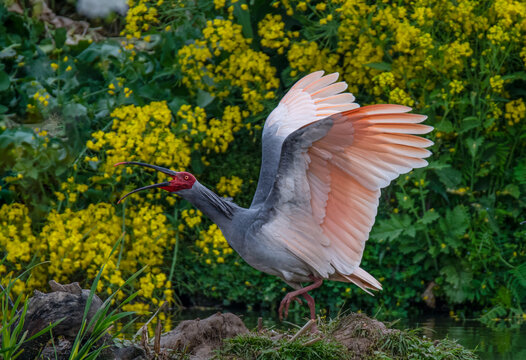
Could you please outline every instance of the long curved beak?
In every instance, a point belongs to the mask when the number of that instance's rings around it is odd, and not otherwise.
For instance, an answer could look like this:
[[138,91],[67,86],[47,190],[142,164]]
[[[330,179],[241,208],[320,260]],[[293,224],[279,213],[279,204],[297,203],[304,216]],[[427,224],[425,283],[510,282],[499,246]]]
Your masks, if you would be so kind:
[[177,176],[177,172],[172,170],[154,165],[149,164],[140,162],[136,162],[130,161],[132,162],[121,162],[114,164],[114,168],[115,166],[124,165],[138,165],[151,168],[155,170],[159,171],[167,175],[173,176]]
[[[177,172],[169,169],[157,166],[139,162],[122,162],[114,164],[114,166],[123,165],[138,165],[151,168],[158,171],[170,176],[176,176]],[[118,204],[124,199],[130,195],[137,192],[148,189],[162,187],[166,186],[170,186],[169,182],[160,183],[146,186],[134,190],[128,193],[119,199],[117,203]]]
[[117,201],[117,204],[120,204],[121,201],[130,195],[137,192],[148,189],[166,186],[168,186],[171,184],[168,182],[164,182],[162,183],[161,183],[150,185],[136,189],[128,193],[122,197]]

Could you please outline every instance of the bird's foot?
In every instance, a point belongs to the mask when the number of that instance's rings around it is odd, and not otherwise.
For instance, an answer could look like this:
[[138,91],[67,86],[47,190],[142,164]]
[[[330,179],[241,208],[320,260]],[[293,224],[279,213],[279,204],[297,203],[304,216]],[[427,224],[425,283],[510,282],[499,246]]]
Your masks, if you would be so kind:
[[[310,310],[310,314],[312,319],[316,319],[315,308],[315,304],[314,300],[308,293],[308,291],[315,289],[321,286],[324,281],[320,278],[316,278],[313,276],[309,277],[314,281],[314,283],[303,288],[287,293],[281,302],[278,311],[280,321],[281,321],[288,316],[288,311],[291,301],[294,300],[298,301],[298,303],[302,304],[301,300],[298,299],[297,296],[302,295],[306,300]],[[285,316],[283,316],[283,311],[284,313]]]
[[[281,321],[288,316],[289,306],[292,301],[296,301],[300,304],[303,304],[302,303],[301,299],[297,298],[297,296],[292,293],[287,293],[281,302],[278,311],[280,321]],[[283,313],[284,311],[284,315],[283,317]]]
[[[311,326],[310,330],[312,335],[313,334],[316,334],[320,332],[318,328],[316,323],[315,323]],[[316,320],[315,318],[314,320]]]

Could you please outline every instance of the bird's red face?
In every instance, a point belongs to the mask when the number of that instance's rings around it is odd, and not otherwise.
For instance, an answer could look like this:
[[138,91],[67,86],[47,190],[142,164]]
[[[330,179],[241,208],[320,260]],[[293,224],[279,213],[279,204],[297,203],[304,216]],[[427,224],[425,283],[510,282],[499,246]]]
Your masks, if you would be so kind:
[[163,186],[158,186],[162,189],[166,190],[170,192],[175,192],[186,189],[191,189],[196,180],[196,179],[191,173],[185,172],[179,172],[175,175],[167,174],[173,179],[167,182],[171,185]]
[[191,173],[185,172],[176,172],[172,170],[157,166],[144,163],[136,162],[121,162],[114,165],[114,166],[123,165],[138,165],[148,167],[160,171],[165,174],[171,177],[172,180],[165,182],[157,184],[150,185],[136,189],[130,192],[121,198],[118,202],[119,203],[125,198],[130,195],[136,192],[148,189],[155,188],[160,188],[170,192],[176,192],[187,189],[191,189],[196,181],[196,179]]

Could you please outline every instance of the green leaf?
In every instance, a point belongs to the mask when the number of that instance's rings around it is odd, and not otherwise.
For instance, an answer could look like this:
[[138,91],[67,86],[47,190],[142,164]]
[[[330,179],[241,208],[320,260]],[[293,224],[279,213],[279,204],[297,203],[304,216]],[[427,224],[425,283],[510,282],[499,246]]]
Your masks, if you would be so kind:
[[73,90],[80,85],[80,84],[76,76],[72,77],[70,77],[70,73],[66,72],[60,75],[60,78],[64,80],[65,81],[63,89],[64,92],[68,92]]
[[30,178],[36,181],[39,177],[39,173],[40,167],[37,168],[32,160],[26,160],[24,161],[17,162],[14,168],[17,172],[24,174],[24,177]]
[[520,195],[520,191],[518,186],[515,184],[508,184],[504,189],[504,191],[508,193],[511,196],[516,199],[519,199]]
[[407,232],[411,223],[411,219],[407,215],[401,216],[393,216],[388,220],[380,220],[378,224],[374,229],[370,237],[379,240],[385,240],[392,241],[396,239],[405,231]]
[[391,221],[392,220],[380,220],[378,224],[374,229],[370,236],[372,239],[381,240],[394,240],[400,236],[404,229]]
[[446,214],[446,220],[449,224],[450,228],[452,228],[454,234],[460,236],[464,235],[464,234],[467,229],[469,225],[469,216],[468,211],[466,207],[462,205],[457,205],[452,211],[448,210]]
[[454,128],[452,124],[449,120],[444,119],[438,123],[435,128],[436,131],[444,132],[445,133],[449,133],[454,131]]
[[414,255],[412,261],[414,263],[418,263],[420,261],[427,255],[426,252],[422,251]]
[[241,8],[241,5],[246,3],[243,1],[239,1],[234,4],[234,15],[238,21],[238,22],[242,27],[243,36],[246,38],[253,38],[253,32],[251,23],[250,18],[250,12],[248,7],[246,11]]
[[94,43],[87,48],[83,51],[77,56],[78,61],[88,62],[92,62],[98,58],[103,58],[114,57],[118,59],[123,60],[125,55],[121,50],[121,46],[116,43],[105,42],[103,43]]
[[448,244],[454,248],[458,248],[461,244],[460,237],[464,235],[469,226],[469,215],[468,211],[466,207],[462,205],[458,205],[452,210],[448,209],[445,216],[440,219],[439,226],[442,231],[444,235],[444,239]]
[[62,27],[63,28],[57,28],[55,31],[54,38],[56,47],[59,49],[63,47],[65,43],[67,37],[67,33],[66,28]]
[[430,224],[439,218],[441,216],[435,211],[426,211],[424,215],[421,219],[420,221],[424,224]]
[[512,305],[512,295],[511,290],[503,286],[501,286],[498,290],[495,299],[496,302],[501,304],[505,306],[506,308],[510,308]]
[[17,43],[15,43],[5,48],[0,51],[0,59],[9,58],[13,57],[17,55],[17,53],[15,49],[21,46],[21,44]]
[[526,184],[526,163],[519,163],[513,170],[513,175],[515,180],[520,184]]
[[522,71],[518,72],[517,72],[510,74],[509,74],[502,76],[502,79],[505,80],[525,80],[526,82],[526,72]]
[[174,115],[175,114],[176,114],[182,105],[187,104],[187,101],[184,99],[180,97],[173,97],[168,104],[168,106]]
[[198,107],[204,108],[211,103],[214,99],[214,97],[209,93],[200,89],[199,88],[197,95],[196,103]]
[[468,131],[481,125],[481,123],[480,119],[474,116],[470,116],[468,117],[467,117],[462,120],[460,129],[457,133],[463,133]]
[[494,324],[494,320],[495,318],[499,318],[504,316],[507,314],[507,310],[501,305],[497,305],[483,315],[481,317],[481,322],[482,322],[488,325],[489,324]]
[[84,105],[76,103],[70,103],[66,105],[65,104],[63,111],[63,116],[66,118],[74,118],[87,115],[87,109]]
[[513,269],[512,272],[515,277],[524,288],[526,288],[526,262],[522,264]]
[[375,69],[383,71],[390,71],[392,70],[392,66],[390,63],[382,62],[374,62],[370,63],[364,65],[366,66]]
[[429,166],[428,164],[427,169],[440,170],[442,169],[451,167],[451,165],[447,163],[443,160],[441,159],[439,159],[435,161],[429,161]]
[[409,226],[411,227],[407,227],[404,229],[404,233],[409,236],[413,238],[416,236],[416,228],[413,226]]
[[458,186],[461,182],[462,178],[462,173],[458,170],[455,169],[451,167],[447,167],[449,168],[445,168],[438,170],[440,171],[435,171],[441,183],[442,183],[448,188],[454,188]]
[[466,145],[472,157],[475,157],[478,151],[484,140],[485,139],[481,137],[476,139],[468,138],[466,141]]
[[400,208],[406,210],[410,209],[414,207],[414,200],[409,196],[402,193],[396,193],[396,195]]
[[202,173],[204,171],[205,167],[201,159],[202,157],[200,152],[198,151],[193,151],[191,155],[191,165],[192,171],[196,173],[198,175]]
[[462,263],[456,265],[451,264],[444,267],[440,270],[440,274],[443,275],[447,284],[443,288],[446,293],[453,303],[460,303],[466,300],[470,294],[469,289],[469,285],[473,277],[472,273],[463,268]]
[[9,76],[6,72],[2,71],[0,71],[0,91],[4,91],[8,89],[10,85],[11,82]]
[[13,144],[23,144],[21,143],[34,144],[35,142],[35,136],[33,131],[27,128],[16,128],[12,129],[8,129],[0,135],[0,149],[5,149],[9,146]]

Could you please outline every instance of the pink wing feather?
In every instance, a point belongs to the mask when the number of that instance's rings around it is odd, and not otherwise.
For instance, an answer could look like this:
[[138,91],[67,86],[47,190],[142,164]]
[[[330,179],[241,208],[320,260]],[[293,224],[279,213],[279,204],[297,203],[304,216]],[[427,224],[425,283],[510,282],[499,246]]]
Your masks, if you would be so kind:
[[[429,126],[416,124],[425,120],[426,116],[405,113],[411,108],[397,105],[373,105],[331,116],[335,123],[326,136],[314,143],[307,153],[311,160],[306,176],[331,180],[322,184],[311,182],[311,207],[324,233],[330,240],[330,244],[327,248],[327,255],[337,274],[365,289],[381,289],[381,285],[371,276],[359,267],[365,244],[375,220],[381,188],[385,187],[399,175],[427,165],[423,158],[430,156],[430,152],[424,148],[434,144],[430,141],[413,135],[427,133],[433,129]],[[319,206],[321,199],[326,200],[326,205],[322,210]],[[319,157],[320,150],[326,154],[325,160]]]
[[275,135],[280,136],[284,138],[296,130],[304,126],[333,114],[348,110],[354,109],[360,106],[353,102],[355,98],[351,93],[340,93],[346,90],[347,86],[345,82],[334,83],[338,78],[338,73],[335,73],[323,76],[324,71],[317,71],[306,76],[298,81],[288,92],[282,99],[279,104],[269,116],[265,124],[265,128],[278,123],[278,129]]
[[[269,117],[265,126],[278,125],[274,135],[285,138],[295,131],[330,116],[333,125],[324,137],[314,142],[307,151],[295,155],[301,160],[294,165],[296,170],[278,184],[287,191],[304,198],[303,202],[310,203],[310,209],[296,206],[287,198],[274,206],[280,215],[268,228],[289,249],[323,277],[335,280],[352,282],[366,291],[381,289],[381,284],[364,270],[359,267],[365,244],[375,220],[381,188],[385,187],[399,175],[428,164],[422,159],[432,154],[424,148],[432,145],[432,141],[413,135],[429,133],[433,127],[420,124],[427,116],[407,113],[410,107],[395,105],[373,105],[359,108],[352,94],[342,92],[348,86],[343,82],[335,83],[339,74],[324,75],[319,70],[301,79],[292,87]],[[297,178],[302,171],[303,179]]]

